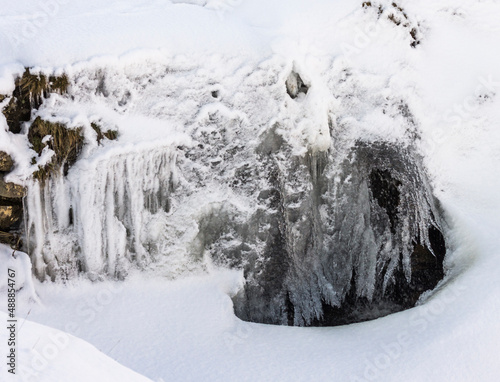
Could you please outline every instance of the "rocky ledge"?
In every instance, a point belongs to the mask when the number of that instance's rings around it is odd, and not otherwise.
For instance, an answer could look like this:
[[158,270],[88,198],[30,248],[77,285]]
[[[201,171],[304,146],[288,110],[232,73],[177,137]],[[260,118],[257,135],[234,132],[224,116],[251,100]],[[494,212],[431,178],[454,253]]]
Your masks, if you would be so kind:
[[25,189],[23,186],[10,182],[5,181],[5,176],[14,166],[14,162],[10,155],[4,152],[0,152],[0,242],[11,245],[15,248],[19,247],[21,243],[19,238],[18,231],[21,225],[23,216],[23,205],[22,200],[25,194]]

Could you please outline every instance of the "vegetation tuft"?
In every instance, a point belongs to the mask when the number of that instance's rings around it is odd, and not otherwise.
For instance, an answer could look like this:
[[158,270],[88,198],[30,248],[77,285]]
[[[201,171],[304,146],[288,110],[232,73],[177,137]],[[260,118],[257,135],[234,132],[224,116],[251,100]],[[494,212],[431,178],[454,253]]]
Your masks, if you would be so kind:
[[[397,26],[401,26],[405,28],[409,29],[409,33],[412,40],[410,44],[411,48],[416,48],[420,44],[420,40],[418,37],[418,29],[412,25],[408,17],[403,8],[393,1],[391,4],[392,8],[388,12],[387,19],[393,23]],[[375,7],[375,4],[369,1],[362,3],[362,7],[366,9],[371,7]],[[378,8],[378,19],[383,14],[386,9],[381,5],[379,3]]]
[[[69,86],[69,80],[66,74],[59,76],[52,76],[48,77],[43,74],[31,74],[30,69],[26,68],[22,76],[15,81],[15,88],[13,92],[12,97],[8,105],[4,107],[3,112],[7,120],[10,132],[19,133],[23,122],[28,122],[31,118],[31,113],[32,109],[38,109],[43,102],[44,98],[48,97],[49,93],[65,94]],[[3,100],[7,96],[1,96]]]
[[49,79],[49,88],[50,92],[57,93],[61,95],[66,94],[68,90],[69,84],[69,80],[66,74],[64,74],[60,76],[50,76]]
[[91,126],[93,128],[97,135],[97,141],[99,145],[103,139],[106,138],[110,140],[116,140],[118,136],[118,132],[115,130],[108,130],[103,133],[101,128],[97,123],[93,122],[92,121]]
[[19,80],[17,85],[20,89],[22,94],[28,96],[31,104],[33,108],[38,108],[41,104],[44,96],[47,95],[48,87],[48,82],[46,76],[42,74],[35,75],[30,73],[29,68],[26,68],[24,74]]
[[[52,162],[41,168],[33,174],[34,178],[43,183],[53,173],[57,171],[62,167],[66,176],[69,167],[75,163],[80,152],[83,146],[84,140],[82,133],[82,128],[72,129],[68,129],[64,124],[51,122],[43,120],[38,116],[32,124],[28,133],[28,139],[31,144],[33,149],[40,155],[43,149],[47,146],[55,152]],[[50,135],[50,138],[44,144],[44,138]]]
[[[368,1],[369,2],[364,2],[362,3],[362,7],[365,8],[365,9],[373,6],[372,2]],[[378,13],[379,17],[383,12],[383,8],[382,5],[378,5]]]

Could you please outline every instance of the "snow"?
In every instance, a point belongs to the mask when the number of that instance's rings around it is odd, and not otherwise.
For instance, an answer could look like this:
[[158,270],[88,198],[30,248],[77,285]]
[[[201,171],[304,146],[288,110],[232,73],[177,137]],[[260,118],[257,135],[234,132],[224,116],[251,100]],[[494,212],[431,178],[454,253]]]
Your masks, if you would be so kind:
[[[19,325],[18,336],[19,344],[17,350],[17,361],[19,365],[15,375],[8,374],[4,362],[0,367],[2,375],[2,380],[7,381],[37,382],[70,380],[75,381],[102,380],[111,381],[145,382],[150,380],[117,363],[99,351],[93,346],[64,332],[28,321],[20,320]],[[7,315],[2,312],[0,318],[4,323],[7,319]]]
[[[473,311],[479,275],[475,274],[452,281],[427,304],[411,310],[366,323],[334,328],[304,328],[272,326],[246,323],[234,317],[230,297],[241,281],[241,274],[219,271],[209,275],[192,276],[181,280],[147,279],[139,275],[124,283],[107,282],[96,284],[81,280],[66,286],[50,284],[37,286],[45,306],[33,308],[29,317],[33,320],[51,325],[83,338],[121,363],[154,380],[211,381],[255,380],[306,381],[313,377],[319,381],[370,381],[374,380],[393,381],[449,380],[466,381],[474,380],[495,381],[499,371],[495,356],[499,348],[495,339],[498,334],[498,305],[492,295],[481,300],[489,306],[488,310]],[[491,290],[491,279],[478,285],[498,294],[498,288]]]
[[[35,350],[42,354],[51,337],[61,336],[69,343],[36,377],[35,381],[162,381],[377,381],[497,381],[500,328],[499,236],[500,226],[500,130],[497,125],[500,117],[498,35],[499,6],[493,1],[462,2],[459,9],[454,0],[399,1],[423,37],[417,49],[410,48],[409,32],[385,19],[377,20],[376,9],[362,10],[361,2],[245,1],[107,1],[10,1],[0,17],[0,93],[12,92],[14,75],[31,65],[48,73],[66,71],[77,84],[74,101],[53,95],[40,111],[86,129],[87,146],[69,184],[59,185],[83,193],[91,174],[106,180],[122,156],[144,153],[168,156],[176,146],[193,144],[190,132],[203,125],[215,109],[225,119],[257,122],[244,138],[248,145],[273,118],[291,121],[283,134],[297,143],[296,155],[307,145],[323,151],[330,136],[327,115],[354,135],[400,142],[408,139],[408,128],[401,119],[380,112],[386,100],[406,99],[418,124],[418,146],[449,221],[447,275],[437,290],[414,309],[365,323],[333,328],[293,328],[246,323],[233,316],[231,297],[241,286],[241,274],[214,268],[206,259],[198,266],[185,265],[184,248],[173,247],[172,256],[154,275],[130,269],[126,281],[91,281],[76,277],[65,284],[31,282],[27,255],[18,252],[15,260],[4,246],[0,247],[0,298],[5,302],[5,268],[14,267],[18,270],[19,323],[18,368],[29,367]],[[5,119],[0,115],[0,148],[13,156],[17,166],[8,179],[26,182],[33,169],[27,138],[7,133]],[[278,95],[293,66],[311,87],[306,98],[286,104],[277,96],[263,96],[261,88],[266,84]],[[93,235],[86,241],[90,270],[102,269],[100,225],[114,223],[109,219],[82,227]],[[96,88],[95,70],[104,69],[109,87],[131,93],[127,107],[116,106],[125,94],[114,94],[106,99],[86,90]],[[120,130],[119,140],[98,147],[91,139],[91,121]],[[172,237],[186,231],[185,241],[195,241],[196,233],[186,222],[201,200],[186,199],[190,209],[175,220],[184,226],[170,227]],[[163,219],[139,214],[153,240],[162,235]],[[124,246],[118,227],[105,240],[116,247]],[[161,85],[142,92],[140,79],[156,78]],[[204,206],[221,202],[215,189],[209,199]],[[348,82],[337,81],[343,71],[351,73]],[[220,100],[209,99],[212,90],[219,90]],[[48,236],[47,232],[37,232],[40,245]],[[161,77],[166,66],[175,74]],[[0,330],[0,343],[4,344],[5,329]],[[3,361],[0,365],[1,378],[6,375]],[[135,187],[149,187],[136,179]],[[478,95],[488,95],[483,103]]]
[[[91,379],[113,381],[145,382],[149,380],[114,361],[91,345],[67,333],[26,320],[30,313],[29,309],[21,313],[16,310],[16,343],[16,371],[15,375],[8,373],[7,369],[12,367],[3,362],[0,366],[0,371],[3,381],[37,382],[70,380],[75,381],[87,381]],[[4,298],[1,305],[0,319],[6,326],[12,324],[6,321],[11,318],[3,311],[7,312],[7,270],[16,270],[14,275],[17,302],[16,308],[27,309],[32,302],[38,307],[42,307],[31,278],[31,266],[29,258],[25,253],[14,251],[0,243],[1,274],[0,279],[0,292]],[[6,347],[8,335],[7,330],[2,330],[0,337]]]

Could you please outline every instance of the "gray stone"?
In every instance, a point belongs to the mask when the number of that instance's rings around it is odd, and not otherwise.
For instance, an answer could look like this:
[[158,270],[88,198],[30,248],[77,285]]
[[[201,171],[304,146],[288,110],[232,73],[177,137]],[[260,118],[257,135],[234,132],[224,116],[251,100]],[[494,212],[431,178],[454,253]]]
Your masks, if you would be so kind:
[[292,99],[294,99],[297,97],[299,93],[302,93],[307,94],[309,87],[305,84],[299,74],[293,71],[292,71],[286,81],[286,86],[287,92]]

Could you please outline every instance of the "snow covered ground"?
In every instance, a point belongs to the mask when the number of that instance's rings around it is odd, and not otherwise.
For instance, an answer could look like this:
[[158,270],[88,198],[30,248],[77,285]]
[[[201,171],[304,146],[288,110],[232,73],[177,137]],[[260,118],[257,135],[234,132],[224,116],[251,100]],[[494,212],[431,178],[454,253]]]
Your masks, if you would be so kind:
[[[11,325],[15,325],[16,329],[15,337],[10,336],[11,330],[2,332],[2,342],[6,349],[10,349],[11,345],[7,346],[7,339],[14,339],[16,343],[17,359],[14,367],[10,358],[0,365],[0,372],[2,376],[2,381],[87,381],[91,379],[99,381],[128,381],[133,382],[148,381],[148,379],[117,363],[88,343],[70,334],[68,330],[64,331],[53,329],[53,322],[49,323],[51,327],[44,326],[25,319],[29,315],[32,305],[40,307],[40,301],[35,291],[30,275],[31,264],[28,257],[25,253],[13,251],[8,247],[0,243],[1,272],[0,281],[0,292],[4,298],[0,314],[0,318],[7,328]],[[15,281],[16,297],[16,309],[15,313],[17,322],[12,321],[11,311],[7,309],[7,295],[9,279]],[[15,374],[11,374],[6,370],[15,368]],[[7,276],[9,271],[14,270],[16,274]],[[5,355],[11,356],[8,350]]]
[[[152,71],[164,64],[190,72],[172,85],[198,89],[167,100],[157,109],[137,98],[125,112],[94,98],[79,108],[70,102],[61,104],[55,99],[45,112],[56,110],[73,123],[88,122],[96,115],[119,127],[120,139],[102,148],[90,147],[85,154],[89,164],[116,154],[161,144],[189,143],[182,130],[188,117],[195,116],[204,105],[188,102],[205,88],[211,91],[216,80],[224,97],[230,100],[251,69],[257,73],[274,72],[281,79],[294,64],[306,74],[311,84],[310,113],[291,117],[312,120],[320,126],[326,122],[317,113],[332,109],[344,124],[356,125],[358,133],[402,139],[402,130],[389,123],[375,110],[360,110],[359,104],[371,107],[381,99],[402,97],[409,103],[418,127],[418,145],[449,223],[447,275],[436,292],[416,308],[365,323],[333,328],[305,328],[269,326],[242,322],[234,316],[230,297],[241,284],[241,274],[234,271],[196,269],[179,279],[132,272],[124,282],[71,280],[66,284],[33,283],[34,293],[26,271],[29,265],[24,255],[18,253],[19,263],[12,265],[11,254],[2,247],[0,277],[5,277],[7,266],[17,266],[19,285],[26,285],[18,294],[19,339],[18,369],[38,367],[36,378],[18,375],[18,381],[162,381],[498,381],[500,377],[500,278],[500,127],[500,58],[497,48],[500,42],[500,7],[497,1],[399,1],[421,42],[414,50],[409,29],[377,16],[377,4],[364,10],[360,2],[232,0],[182,1],[143,0],[106,1],[25,0],[9,2],[0,15],[0,93],[13,89],[13,73],[21,73],[24,66],[34,66],[48,72],[65,70],[71,75],[103,67],[116,72],[117,89],[124,80],[120,73],[139,73],[145,68]],[[6,132],[4,119],[0,115],[0,149],[11,153],[19,165],[10,177],[22,182],[32,170],[27,139]],[[356,85],[350,103],[338,100],[328,92],[332,85],[325,83],[344,69],[354,74]],[[306,125],[303,131],[289,131],[305,141],[322,144]],[[6,283],[0,283],[1,311],[5,311]],[[47,351],[46,367],[33,358]],[[5,349],[7,331],[0,330],[0,342]],[[4,361],[0,366],[1,381],[6,374]],[[50,352],[64,342],[53,359]],[[259,107],[248,107],[246,113],[257,112]],[[255,76],[248,88],[259,83]],[[390,10],[392,2],[380,2]]]
[[[17,359],[18,365],[24,365],[16,369],[16,375],[8,374],[4,364],[0,369],[3,381],[87,381],[91,379],[98,381],[116,381],[145,382],[149,380],[118,363],[97,350],[94,346],[70,335],[36,323],[26,321],[19,330],[19,344],[17,350]],[[7,316],[3,312],[0,315],[3,322],[7,322]]]

